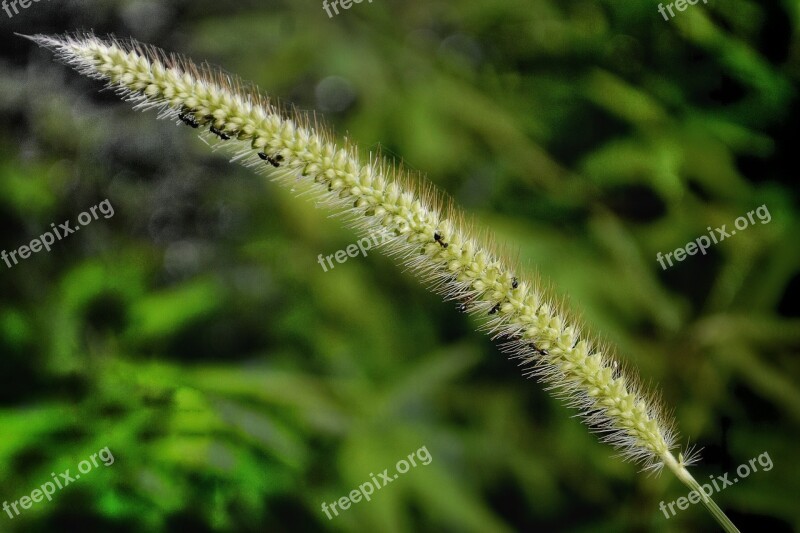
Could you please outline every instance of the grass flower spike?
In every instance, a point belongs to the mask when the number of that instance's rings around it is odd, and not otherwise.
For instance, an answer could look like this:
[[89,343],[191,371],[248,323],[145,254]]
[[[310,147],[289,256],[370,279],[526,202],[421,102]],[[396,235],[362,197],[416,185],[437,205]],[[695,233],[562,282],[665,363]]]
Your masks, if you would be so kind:
[[[133,41],[101,40],[90,34],[59,37],[35,36],[30,39],[56,53],[58,58],[85,75],[102,80],[139,109],[157,109],[161,117],[179,121],[234,149],[233,159],[253,167],[277,181],[315,196],[363,235],[388,230],[393,236],[383,245],[386,251],[447,299],[459,301],[461,310],[480,316],[488,333],[502,342],[501,347],[524,366],[526,373],[542,379],[554,393],[580,412],[589,427],[617,449],[624,458],[640,463],[646,470],[657,471],[666,465],[682,482],[694,489],[700,488],[686,469],[692,454],[674,456],[676,437],[672,422],[666,418],[654,397],[645,393],[633,373],[620,368],[613,353],[587,336],[533,277],[491,245],[491,238],[478,234],[450,202],[443,201],[433,188],[373,154],[365,158],[350,141],[337,145],[332,134],[318,124],[315,117],[274,105],[257,89],[205,65],[200,67],[188,60]],[[737,530],[709,498],[702,501],[728,532]]]

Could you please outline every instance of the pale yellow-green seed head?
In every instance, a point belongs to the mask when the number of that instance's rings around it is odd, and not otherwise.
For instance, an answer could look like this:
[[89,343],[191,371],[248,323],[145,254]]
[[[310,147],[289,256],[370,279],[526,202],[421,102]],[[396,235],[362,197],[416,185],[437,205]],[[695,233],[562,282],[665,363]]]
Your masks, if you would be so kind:
[[645,468],[657,470],[674,459],[671,453],[676,437],[654,398],[643,393],[634,376],[620,367],[615,356],[589,338],[530,274],[494,249],[489,240],[476,235],[460,213],[434,193],[433,188],[408,176],[406,172],[371,154],[366,162],[353,144],[336,145],[331,134],[308,115],[279,109],[256,89],[208,67],[198,67],[187,60],[132,41],[101,40],[90,34],[61,37],[36,36],[31,39],[55,52],[59,58],[83,74],[102,80],[141,109],[157,109],[162,117],[178,120],[234,148],[236,159],[291,187],[313,192],[325,205],[344,216],[363,235],[388,230],[394,236],[384,244],[385,251],[413,270],[430,287],[447,298],[460,301],[463,309],[481,317],[489,334],[504,341],[501,347],[526,368],[526,374],[541,378],[555,394],[580,411],[588,425],[619,450],[623,457],[641,462]]

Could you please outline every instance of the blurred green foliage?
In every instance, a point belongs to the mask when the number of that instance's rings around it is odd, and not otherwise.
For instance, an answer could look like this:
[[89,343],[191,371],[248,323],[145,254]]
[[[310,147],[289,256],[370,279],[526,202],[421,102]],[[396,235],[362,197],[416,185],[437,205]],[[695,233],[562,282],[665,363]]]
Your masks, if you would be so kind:
[[[355,241],[329,214],[213,154],[187,130],[135,112],[12,33],[51,33],[83,28],[135,38],[220,65],[301,108],[321,111],[340,133],[421,171],[541,273],[581,314],[583,322],[619,348],[674,411],[683,437],[705,448],[696,478],[722,474],[766,451],[776,465],[719,494],[717,500],[743,530],[798,531],[800,377],[800,267],[796,135],[800,114],[800,8],[795,0],[701,2],[667,23],[648,2],[517,0],[434,2],[365,1],[329,20],[319,3],[110,0],[37,4],[9,20],[0,11],[0,218],[2,249],[13,250],[107,197],[117,212],[10,269],[0,265],[0,500],[13,501],[108,445],[116,460],[12,520],[0,514],[0,531],[517,531],[713,531],[713,521],[696,505],[667,521],[657,507],[687,492],[673,478],[641,476],[593,436],[538,384],[527,380],[471,322],[376,252],[323,273],[316,260]],[[773,217],[664,272],[654,259],[765,203]],[[329,522],[320,509],[424,445],[434,458]]]

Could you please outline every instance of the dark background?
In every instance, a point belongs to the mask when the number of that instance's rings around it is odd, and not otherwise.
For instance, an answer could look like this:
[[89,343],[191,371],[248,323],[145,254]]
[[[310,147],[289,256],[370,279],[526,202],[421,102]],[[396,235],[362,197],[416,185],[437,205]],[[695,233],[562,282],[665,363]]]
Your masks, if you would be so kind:
[[[363,2],[329,19],[319,2],[40,1],[10,19],[0,10],[0,243],[9,252],[108,197],[116,212],[10,269],[0,262],[0,498],[13,501],[107,445],[116,458],[12,521],[0,513],[0,531],[715,531],[713,519],[697,505],[666,521],[657,505],[688,493],[671,475],[647,476],[621,461],[538,383],[529,380],[465,317],[377,252],[322,272],[316,256],[333,254],[357,239],[326,212],[213,153],[190,130],[130,109],[98,84],[52,62],[52,55],[13,35],[87,29],[131,37],[223,66],[281,99],[324,114],[338,132],[424,173],[542,274],[600,337],[616,345],[674,412],[683,439],[705,448],[694,474],[701,483],[767,451],[774,464],[715,496],[742,531],[798,531],[799,312],[800,272],[796,129],[800,119],[800,8],[795,0],[701,2],[666,22],[651,2],[524,0]],[[331,521],[319,509],[424,445],[433,459]],[[773,217],[663,272],[656,258],[764,204]]]

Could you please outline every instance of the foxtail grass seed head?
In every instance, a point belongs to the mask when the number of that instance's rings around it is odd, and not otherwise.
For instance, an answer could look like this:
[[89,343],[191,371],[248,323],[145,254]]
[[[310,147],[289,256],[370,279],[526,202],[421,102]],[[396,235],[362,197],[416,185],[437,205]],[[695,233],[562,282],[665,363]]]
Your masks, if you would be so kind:
[[432,186],[371,152],[365,159],[349,140],[338,145],[331,132],[318,123],[316,116],[276,106],[256,88],[208,66],[197,66],[189,60],[134,41],[102,40],[89,33],[54,37],[39,35],[29,39],[55,52],[58,58],[84,75],[100,79],[138,109],[157,109],[159,116],[201,131],[213,141],[233,148],[233,158],[284,184],[310,194],[342,217],[363,236],[389,230],[392,236],[381,247],[447,299],[458,301],[460,309],[482,318],[484,329],[496,339],[503,339],[502,348],[524,368],[526,375],[540,377],[559,398],[578,410],[590,428],[619,450],[622,457],[639,462],[644,469],[656,471],[665,465],[683,470],[690,461],[672,456],[677,436],[655,397],[645,392],[633,373],[621,367],[612,351],[586,335],[538,281],[494,246],[490,238],[477,233],[456,208],[433,190]]

